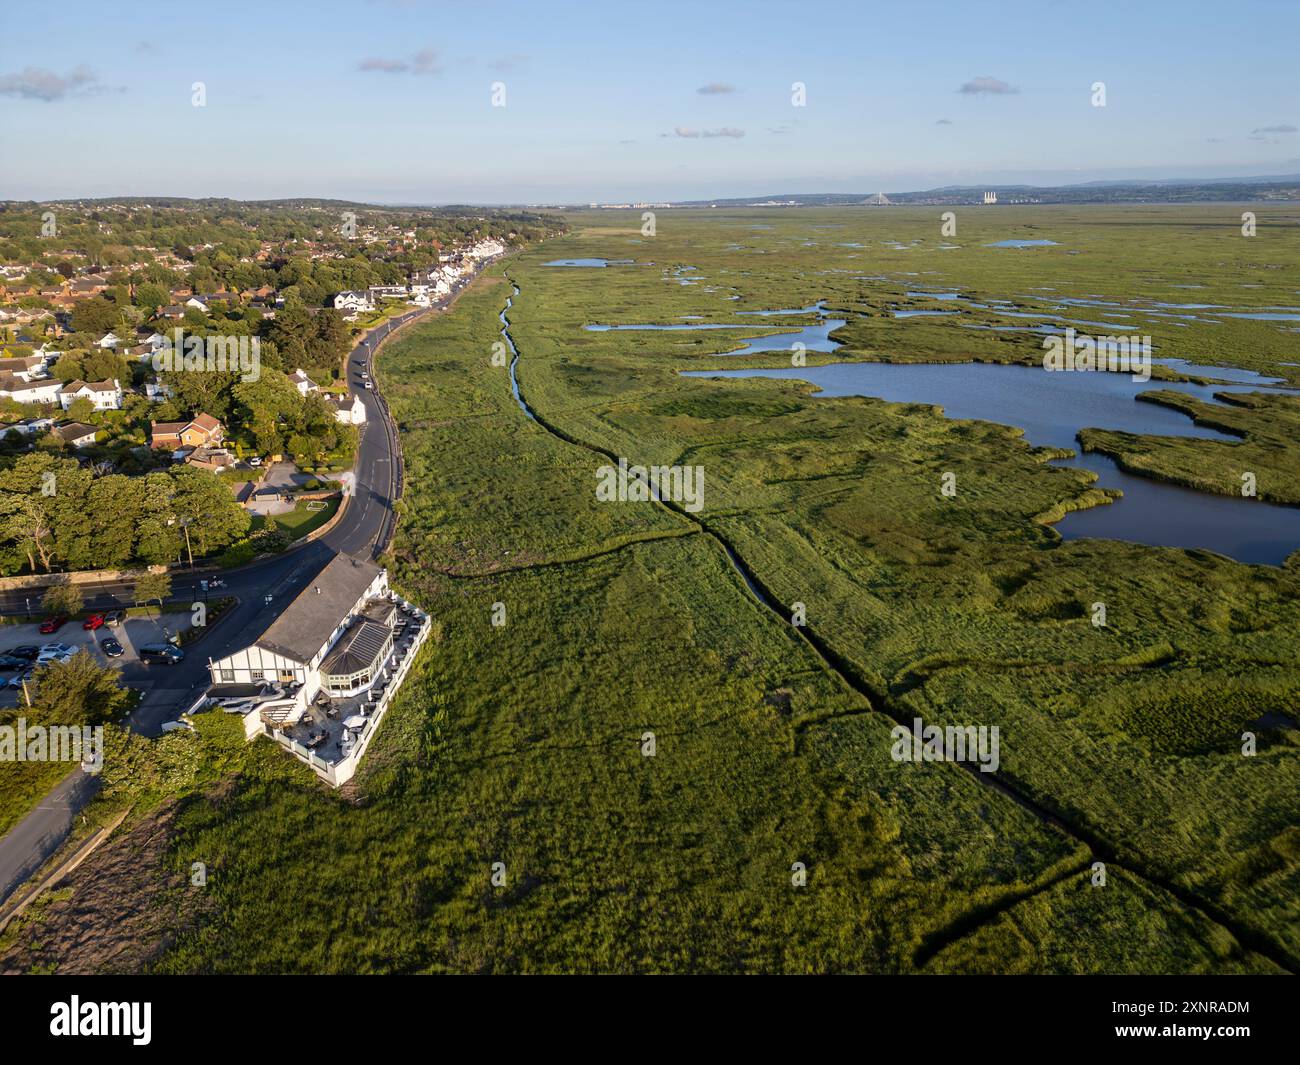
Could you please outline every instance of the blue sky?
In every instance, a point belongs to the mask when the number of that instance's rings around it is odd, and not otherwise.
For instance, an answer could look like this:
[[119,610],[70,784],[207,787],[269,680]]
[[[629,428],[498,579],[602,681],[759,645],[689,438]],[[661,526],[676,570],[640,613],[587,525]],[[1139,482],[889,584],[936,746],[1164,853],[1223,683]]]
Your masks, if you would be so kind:
[[[823,191],[908,190],[943,185],[1289,173],[1300,171],[1299,5],[1291,0],[988,3],[752,2],[494,2],[387,0],[293,4],[271,2],[212,5],[57,3],[8,21],[0,52],[0,198],[131,195],[326,196],[374,202],[465,203],[661,200]],[[806,84],[806,107],[791,106],[793,82]],[[206,107],[191,106],[195,81],[206,84]],[[492,83],[505,83],[505,107],[492,107]],[[1106,107],[1090,103],[1096,81],[1106,83]]]

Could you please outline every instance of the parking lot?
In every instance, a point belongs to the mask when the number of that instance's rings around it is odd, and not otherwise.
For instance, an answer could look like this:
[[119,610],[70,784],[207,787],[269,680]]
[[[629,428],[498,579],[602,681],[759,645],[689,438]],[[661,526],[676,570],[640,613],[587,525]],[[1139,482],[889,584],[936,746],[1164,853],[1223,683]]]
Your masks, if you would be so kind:
[[[139,671],[150,668],[139,664],[137,649],[140,645],[164,642],[168,633],[180,633],[190,628],[190,614],[186,612],[174,612],[158,615],[129,617],[115,627],[104,626],[94,631],[83,630],[81,619],[70,620],[53,634],[40,634],[38,622],[0,625],[0,655],[18,646],[42,647],[51,644],[63,644],[80,650],[85,648],[99,661],[139,676]],[[21,695],[21,688],[10,688],[7,682],[22,671],[11,668],[0,673],[0,708],[16,705]],[[109,638],[117,639],[124,651],[120,657],[110,659],[101,648],[102,642]]]

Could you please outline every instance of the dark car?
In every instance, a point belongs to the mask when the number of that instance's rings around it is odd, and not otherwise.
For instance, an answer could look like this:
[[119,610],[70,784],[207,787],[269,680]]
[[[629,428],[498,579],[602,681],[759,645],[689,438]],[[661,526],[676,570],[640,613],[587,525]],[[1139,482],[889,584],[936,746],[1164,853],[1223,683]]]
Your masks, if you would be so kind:
[[21,645],[9,649],[5,654],[29,661],[33,661],[40,655],[40,647],[31,645]]
[[99,645],[104,654],[110,658],[116,658],[122,656],[123,652],[123,647],[116,639],[109,637],[102,640]]
[[5,671],[25,668],[30,665],[30,660],[20,657],[5,653],[0,655],[0,671]]
[[83,630],[92,631],[97,630],[105,624],[106,619],[104,613],[93,613],[86,618],[83,622]]
[[54,633],[64,625],[68,619],[64,616],[48,618],[39,625],[39,633],[45,635]]
[[156,643],[144,645],[139,648],[139,659],[145,663],[176,664],[184,658],[184,652],[178,648],[168,644]]

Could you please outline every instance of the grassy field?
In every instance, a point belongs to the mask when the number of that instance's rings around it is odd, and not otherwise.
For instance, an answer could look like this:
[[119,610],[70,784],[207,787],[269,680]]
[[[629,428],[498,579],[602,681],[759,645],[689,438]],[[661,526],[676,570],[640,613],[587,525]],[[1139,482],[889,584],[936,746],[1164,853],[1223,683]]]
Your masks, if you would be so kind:
[[[237,747],[229,718],[202,718],[198,743],[220,752],[222,780],[185,780],[152,888],[169,907],[182,908],[180,872],[207,862],[206,916],[149,955],[157,971],[1273,972],[1300,968],[1300,745],[1280,715],[1294,715],[1300,688],[1300,555],[1282,567],[1248,567],[1214,554],[1099,540],[1062,542],[1047,520],[1105,500],[1086,471],[1053,466],[1012,427],[948,420],[933,406],[818,398],[796,381],[682,379],[748,337],[810,321],[794,313],[703,332],[594,332],[586,324],[734,323],[736,310],[800,309],[822,299],[846,321],[833,359],[1041,361],[1041,336],[966,326],[1023,325],[1062,294],[1120,302],[1163,357],[1250,368],[1299,383],[1300,337],[1286,322],[1163,318],[1157,303],[1211,303],[1233,308],[1297,305],[1296,208],[1260,208],[1260,236],[1243,239],[1235,207],[959,210],[957,237],[941,239],[937,209],[660,212],[655,238],[640,236],[640,215],[576,214],[573,234],[495,266],[447,314],[407,330],[381,351],[377,374],[399,424],[408,474],[391,564],[395,583],[440,622],[353,786],[335,795],[268,743]],[[954,764],[894,761],[890,727],[915,719],[1000,728],[1000,788]],[[704,466],[704,508],[596,501],[596,469],[610,460]],[[1289,406],[1249,398],[1211,415],[1233,422],[1267,484],[1281,484],[1300,462]],[[1170,479],[1194,466],[1210,491],[1230,468],[1219,441],[1089,435],[1087,445],[1122,450],[1134,471]],[[519,386],[537,419],[520,410],[494,348],[511,283]],[[918,290],[965,293],[977,306],[945,318],[893,318],[892,309],[934,306]],[[9,965],[58,969],[35,932],[10,943]],[[635,261],[602,269],[545,267],[546,260],[593,256]],[[985,243],[1015,237],[1055,239],[1054,247],[996,250]],[[790,365],[788,352],[727,359],[726,366]],[[73,920],[75,899],[45,906],[43,921]],[[938,491],[945,470],[958,473],[957,501]],[[1242,755],[1242,732],[1257,734],[1257,753]]]

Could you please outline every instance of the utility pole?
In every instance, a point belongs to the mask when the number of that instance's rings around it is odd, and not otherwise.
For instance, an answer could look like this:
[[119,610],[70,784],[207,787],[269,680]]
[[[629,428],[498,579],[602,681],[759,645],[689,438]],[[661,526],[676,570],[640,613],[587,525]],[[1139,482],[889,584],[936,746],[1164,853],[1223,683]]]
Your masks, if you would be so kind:
[[180,523],[183,529],[185,537],[189,566],[193,571],[194,564],[190,539],[188,528],[190,523],[190,519],[182,519]]

